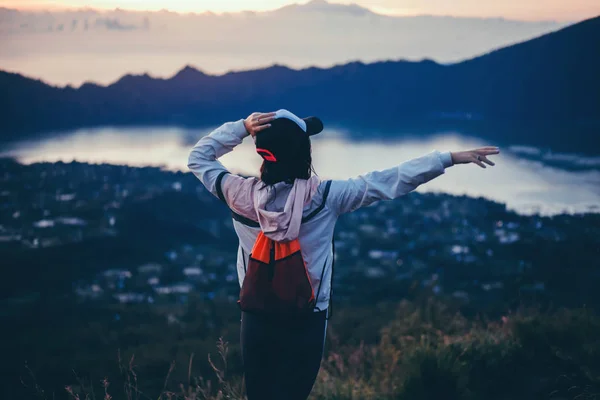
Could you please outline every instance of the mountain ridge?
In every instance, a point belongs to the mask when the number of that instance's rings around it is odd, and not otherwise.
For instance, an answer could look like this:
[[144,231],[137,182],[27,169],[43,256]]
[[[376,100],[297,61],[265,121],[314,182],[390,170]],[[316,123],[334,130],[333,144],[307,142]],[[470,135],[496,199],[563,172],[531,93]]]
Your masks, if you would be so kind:
[[290,108],[301,114],[317,114],[335,123],[369,126],[369,121],[376,120],[380,126],[398,127],[397,121],[430,121],[450,118],[494,122],[570,121],[593,125],[600,121],[600,56],[589,49],[600,48],[600,16],[523,43],[508,47],[459,63],[444,65],[427,59],[419,62],[391,61],[371,63],[353,62],[328,68],[312,67],[298,70],[276,64],[267,68],[210,75],[188,65],[168,79],[154,78],[148,75],[127,75],[108,86],[86,84],[77,89],[72,87],[58,88],[17,75],[0,72],[0,84],[7,89],[0,96],[0,106],[7,113],[0,123],[4,136],[50,129],[68,129],[81,126],[147,124],[175,124],[189,126],[204,126],[235,118],[258,109]]
[[[127,73],[141,74],[147,72],[152,76],[167,78],[186,64],[198,65],[207,73],[216,74],[264,67],[268,63],[278,63],[301,69],[313,65],[325,68],[352,60],[371,62],[390,59],[414,61],[429,58],[441,63],[454,63],[562,28],[567,23],[543,21],[521,21],[499,18],[479,18],[428,16],[400,16],[376,14],[361,6],[332,3],[312,2],[272,11],[216,14],[180,14],[166,11],[160,12],[104,11],[95,13],[88,10],[68,12],[0,12],[0,35],[5,38],[0,55],[0,67],[37,77],[53,84],[78,86],[88,81],[104,84],[111,84]],[[34,64],[28,59],[33,56],[39,59]],[[67,69],[65,65],[78,65]]]

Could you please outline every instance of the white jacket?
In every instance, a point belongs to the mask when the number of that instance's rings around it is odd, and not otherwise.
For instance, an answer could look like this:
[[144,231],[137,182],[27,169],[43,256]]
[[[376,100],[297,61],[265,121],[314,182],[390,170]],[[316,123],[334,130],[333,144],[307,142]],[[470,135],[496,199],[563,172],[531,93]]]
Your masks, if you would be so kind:
[[[452,164],[451,153],[434,151],[426,155],[403,163],[387,170],[371,172],[351,179],[319,182],[312,178],[304,183],[307,188],[302,189],[304,200],[303,215],[307,217],[319,210],[313,218],[299,226],[299,237],[302,252],[317,299],[317,310],[328,309],[331,286],[331,270],[333,258],[332,243],[335,225],[339,216],[378,201],[395,199],[412,191],[421,185],[441,175]],[[217,159],[233,150],[248,135],[242,120],[235,122],[226,123],[198,141],[190,153],[188,167],[214,196],[221,197],[235,213],[234,227],[239,239],[237,262],[239,284],[242,285],[249,257],[258,234],[268,221],[258,222],[257,201],[266,209],[264,215],[281,215],[292,202],[288,201],[289,194],[297,191],[296,185],[281,183],[274,185],[274,190],[268,191],[276,197],[265,202],[257,190],[264,190],[264,185],[256,178],[245,178],[229,173]],[[290,223],[289,217],[278,220],[275,224]],[[322,201],[328,185],[329,191],[326,201]],[[291,228],[284,226],[281,230],[286,232]]]

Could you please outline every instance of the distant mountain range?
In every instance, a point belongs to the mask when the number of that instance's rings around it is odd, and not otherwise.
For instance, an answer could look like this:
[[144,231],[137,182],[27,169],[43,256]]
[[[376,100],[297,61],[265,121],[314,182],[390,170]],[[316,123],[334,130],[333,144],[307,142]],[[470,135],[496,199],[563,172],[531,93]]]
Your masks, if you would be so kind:
[[398,16],[382,15],[357,5],[330,3],[324,0],[316,0],[303,4],[293,4],[273,11],[257,12],[183,14],[166,11],[150,12],[119,10],[101,11],[85,8],[79,10],[36,12],[0,8],[0,68],[42,79],[50,84],[78,86],[87,81],[108,85],[127,73],[141,74],[146,72],[155,77],[170,77],[185,64],[197,65],[207,73],[218,74],[230,71],[263,68],[274,63],[296,68],[315,66],[326,68],[351,61],[372,62],[393,59],[415,61],[430,59],[440,63],[457,62],[560,29],[574,22],[538,21],[519,21],[500,18],[472,18],[441,16]]
[[527,42],[502,49],[477,58],[451,65],[441,65],[432,61],[408,62],[351,63],[327,69],[312,68],[296,70],[277,65],[264,69],[210,76],[188,65],[170,79],[156,79],[146,75],[127,75],[108,87],[86,84],[79,88],[59,88],[12,73],[0,72],[0,109],[2,113],[0,129],[4,138],[20,133],[98,125],[171,124],[196,126],[213,124],[242,117],[256,110],[267,111],[286,107],[302,115],[314,114],[322,116],[327,122],[363,127],[400,129],[403,124],[455,120],[464,120],[496,125],[516,122],[523,126],[540,122],[553,126],[568,124],[591,127],[581,137],[564,131],[556,133],[564,140],[581,141],[593,145],[600,143],[597,131],[600,124],[600,22],[597,17]]

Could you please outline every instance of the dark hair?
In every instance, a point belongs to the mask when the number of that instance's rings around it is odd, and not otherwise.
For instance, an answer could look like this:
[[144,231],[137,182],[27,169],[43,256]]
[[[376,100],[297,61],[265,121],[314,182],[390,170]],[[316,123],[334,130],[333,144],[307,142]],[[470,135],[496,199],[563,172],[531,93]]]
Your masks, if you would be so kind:
[[287,157],[276,162],[272,162],[264,160],[260,170],[261,174],[260,179],[267,185],[272,185],[280,182],[293,183],[295,179],[309,179],[313,173],[311,147],[311,141],[307,135],[300,140],[294,140],[293,147],[294,150],[287,155]]

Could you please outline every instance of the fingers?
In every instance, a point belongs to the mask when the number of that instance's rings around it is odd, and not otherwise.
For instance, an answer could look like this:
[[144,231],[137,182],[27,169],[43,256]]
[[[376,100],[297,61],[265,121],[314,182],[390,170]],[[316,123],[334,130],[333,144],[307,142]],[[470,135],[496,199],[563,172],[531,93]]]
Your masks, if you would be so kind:
[[276,112],[264,113],[256,112],[251,114],[248,118],[244,123],[249,134],[254,137],[257,133],[271,127],[270,121],[271,122],[276,119]]
[[259,126],[253,129],[255,134],[264,130],[271,127],[271,124],[266,124],[264,125]]
[[472,162],[485,169],[486,168],[486,164],[490,166],[495,166],[495,163],[488,159],[487,156],[492,155],[496,155],[500,153],[499,148],[494,146],[487,146],[489,147],[484,147],[476,149],[472,153],[473,157]]
[[481,161],[479,161],[476,157],[472,162],[476,164],[481,167],[481,168],[486,169],[486,168],[485,164]]
[[270,127],[271,127],[270,121],[271,122],[276,119],[275,113],[256,113],[256,115],[252,118],[251,123],[251,130],[252,130],[251,134],[254,135],[259,132]]
[[275,119],[275,117],[276,113],[272,112],[273,113],[255,113],[252,118],[253,121],[261,122],[268,121],[266,120],[271,121]]
[[271,122],[277,118],[275,116],[271,116],[269,117],[262,117],[257,121],[261,124],[267,123]]
[[479,155],[475,152],[471,152],[469,155],[469,161],[485,169],[486,167],[483,161],[483,157]]
[[271,122],[275,119],[274,117],[270,117],[268,118],[262,118],[252,122],[252,124],[251,122],[252,128],[256,129],[264,127],[268,125],[269,128],[271,126],[270,123]]
[[500,151],[498,147],[484,147],[476,150],[475,151],[479,154],[484,156],[489,155],[495,155],[500,153]]
[[495,163],[491,161],[486,157],[484,156],[480,156],[480,160],[487,164],[491,166],[495,166]]

